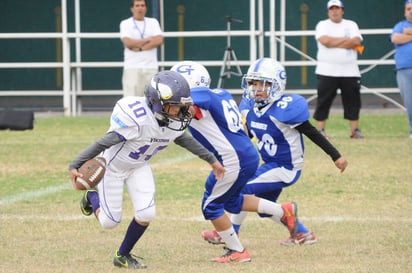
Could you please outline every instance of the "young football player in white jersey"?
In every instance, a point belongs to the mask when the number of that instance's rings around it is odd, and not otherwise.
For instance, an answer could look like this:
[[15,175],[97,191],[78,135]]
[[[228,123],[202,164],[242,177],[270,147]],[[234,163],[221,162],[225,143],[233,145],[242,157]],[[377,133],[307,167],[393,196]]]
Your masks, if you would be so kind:
[[209,89],[210,77],[205,67],[195,62],[185,61],[177,64],[170,69],[173,71],[177,71],[187,79],[191,88],[191,96],[193,100],[193,118],[189,126],[190,133],[220,160],[226,171],[224,177],[218,180],[211,172],[205,183],[205,189],[202,201],[202,211],[206,220],[210,220],[220,236],[225,243],[227,251],[223,256],[212,259],[213,262],[224,263],[237,262],[237,263],[251,261],[251,256],[241,243],[225,210],[231,213],[239,213],[243,210],[269,215],[287,227],[291,235],[295,237],[297,217],[297,207],[294,201],[280,205],[252,195],[244,195],[240,192],[248,180],[255,173],[259,163],[259,156],[253,144],[244,130],[241,117],[237,104],[230,93],[223,89]]
[[107,163],[104,177],[96,189],[85,191],[80,204],[83,214],[90,215],[94,213],[103,228],[112,229],[120,223],[122,216],[123,190],[127,187],[134,209],[134,216],[130,223],[120,247],[115,254],[113,262],[115,266],[138,269],[147,267],[135,259],[130,252],[147,228],[150,222],[155,216],[155,184],[152,172],[148,162],[153,156],[165,148],[173,142],[185,148],[211,164],[216,179],[221,179],[226,171],[215,156],[207,150],[189,134],[184,131],[192,117],[189,111],[192,101],[190,94],[190,89],[185,79],[178,73],[171,71],[163,71],[154,75],[145,87],[145,97],[124,97],[117,102],[113,110],[110,121],[110,128],[104,136],[88,147],[68,166],[72,183],[80,174],[77,170],[85,161],[99,155],[103,156]]
[[[316,128],[309,121],[309,110],[305,98],[296,94],[284,94],[286,83],[286,71],[280,63],[270,58],[261,58],[251,65],[242,80],[243,98],[239,106],[242,114],[245,118],[248,131],[256,140],[257,148],[264,163],[260,165],[257,171],[242,190],[242,194],[253,194],[259,197],[276,202],[284,187],[290,186],[297,182],[300,176],[304,161],[304,147],[303,134],[316,144],[330,156],[339,170],[343,172],[347,166],[348,162]],[[281,242],[281,245],[313,244],[317,240],[315,234],[298,221],[296,234]],[[214,231],[209,230],[202,233],[204,239],[215,244],[224,243],[221,237]],[[237,233],[248,212],[242,212],[238,214],[232,214],[231,220]],[[262,217],[269,217],[276,222],[276,219],[267,215],[258,214]]]

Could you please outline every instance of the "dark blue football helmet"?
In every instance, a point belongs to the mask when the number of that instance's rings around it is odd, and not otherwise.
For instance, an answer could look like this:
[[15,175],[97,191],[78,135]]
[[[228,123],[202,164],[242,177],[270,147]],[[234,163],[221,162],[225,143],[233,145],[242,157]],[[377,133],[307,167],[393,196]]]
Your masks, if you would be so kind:
[[[185,78],[177,72],[167,70],[156,73],[146,85],[145,90],[145,95],[148,104],[160,126],[165,126],[172,130],[179,131],[185,130],[189,124],[192,118],[189,108],[193,103],[190,94],[190,88]],[[180,107],[180,110],[178,115],[174,117],[170,116],[165,109],[170,105],[176,105]]]

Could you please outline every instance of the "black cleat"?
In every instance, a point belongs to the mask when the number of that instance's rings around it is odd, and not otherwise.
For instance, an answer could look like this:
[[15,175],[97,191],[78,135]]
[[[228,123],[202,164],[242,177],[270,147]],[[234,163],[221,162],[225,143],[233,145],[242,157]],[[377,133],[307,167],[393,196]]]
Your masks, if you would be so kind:
[[86,216],[90,216],[93,212],[92,206],[88,198],[88,193],[91,192],[98,192],[94,189],[90,189],[92,190],[88,190],[84,191],[83,197],[82,198],[80,202],[80,208],[82,213]]
[[131,254],[123,255],[125,256],[120,255],[118,251],[116,251],[113,261],[113,264],[117,267],[133,269],[142,269],[147,268],[147,266],[143,264],[138,262],[134,257],[139,258],[139,257],[132,255],[134,256],[133,258]]

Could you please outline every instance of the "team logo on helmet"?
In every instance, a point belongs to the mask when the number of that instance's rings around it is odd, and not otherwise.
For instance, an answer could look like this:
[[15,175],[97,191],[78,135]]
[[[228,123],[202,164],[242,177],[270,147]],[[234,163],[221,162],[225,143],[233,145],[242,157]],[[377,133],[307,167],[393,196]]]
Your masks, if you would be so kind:
[[279,78],[282,80],[286,80],[287,76],[286,75],[286,71],[284,70],[280,70],[279,73]]
[[176,68],[176,72],[181,73],[179,74],[183,74],[188,73],[186,74],[190,75],[192,74],[190,73],[196,69],[192,68],[192,65],[188,64],[183,64],[177,67]]
[[151,82],[151,86],[155,89],[159,91],[160,98],[163,100],[168,100],[173,97],[173,92],[169,86],[165,84],[164,84],[154,81],[154,78],[152,78]]

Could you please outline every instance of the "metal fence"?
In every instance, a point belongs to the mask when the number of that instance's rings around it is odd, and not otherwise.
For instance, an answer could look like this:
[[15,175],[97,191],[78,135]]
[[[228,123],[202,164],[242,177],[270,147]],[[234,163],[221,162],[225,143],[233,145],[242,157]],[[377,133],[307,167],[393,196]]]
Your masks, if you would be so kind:
[[[74,116],[82,114],[82,99],[87,96],[103,96],[122,95],[122,90],[82,90],[81,73],[82,68],[95,68],[122,67],[122,62],[88,62],[82,61],[80,51],[80,42],[85,39],[119,39],[119,33],[84,33],[80,32],[79,16],[76,16],[76,31],[72,33],[67,32],[66,0],[61,0],[62,12],[62,33],[0,33],[0,39],[61,39],[62,57],[62,62],[7,62],[0,63],[0,69],[24,69],[57,68],[62,69],[63,81],[63,90],[0,90],[0,96],[32,96],[36,97],[47,96],[61,97],[63,101],[64,116]],[[236,65],[247,66],[258,57],[264,57],[263,39],[270,39],[270,57],[276,58],[285,66],[303,67],[316,65],[316,60],[287,42],[285,38],[296,36],[314,36],[314,31],[287,31],[284,23],[286,15],[284,10],[286,3],[282,0],[281,4],[281,23],[279,32],[275,30],[275,12],[269,12],[270,20],[270,28],[268,32],[263,29],[263,23],[264,13],[262,0],[255,1],[250,0],[250,29],[241,31],[231,31],[230,36],[238,36],[249,37],[250,60],[236,60]],[[164,32],[164,37],[227,37],[228,31],[184,31],[182,32]],[[361,92],[365,94],[375,94],[402,109],[406,108],[385,94],[400,93],[396,86],[385,88],[369,88],[363,85]],[[393,50],[378,59],[358,60],[359,65],[369,66],[360,72],[364,73],[380,65],[394,65]],[[376,35],[389,34],[392,29],[361,29],[362,35]],[[285,52],[288,48],[305,58],[299,61],[287,60]],[[212,66],[223,67],[225,65],[222,60],[197,60],[207,67]],[[300,90],[288,90],[289,92],[310,95],[309,101],[316,97],[316,90],[312,89]],[[168,61],[161,59],[159,63],[161,67],[171,67],[179,60]],[[76,52],[75,61],[71,61],[70,51],[71,53],[70,42],[71,38],[75,40],[74,52]],[[274,10],[275,0],[270,0],[270,10]],[[232,94],[239,94],[241,90],[231,89]]]

